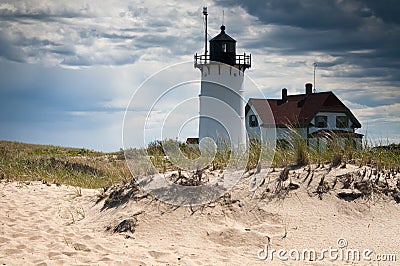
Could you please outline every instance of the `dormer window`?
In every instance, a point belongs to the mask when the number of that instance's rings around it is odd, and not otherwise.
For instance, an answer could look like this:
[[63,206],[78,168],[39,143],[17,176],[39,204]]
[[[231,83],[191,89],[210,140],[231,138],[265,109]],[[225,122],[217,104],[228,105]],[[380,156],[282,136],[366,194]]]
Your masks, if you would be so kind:
[[258,125],[258,121],[256,115],[250,115],[249,118],[249,126],[252,127],[257,127]]
[[337,116],[336,119],[336,127],[339,128],[348,128],[349,124],[349,121],[347,116]]
[[227,44],[226,43],[222,43],[222,50],[223,52],[227,52]]
[[321,116],[316,116],[315,119],[315,126],[319,128],[326,128],[327,126],[327,116],[325,116],[319,115]]

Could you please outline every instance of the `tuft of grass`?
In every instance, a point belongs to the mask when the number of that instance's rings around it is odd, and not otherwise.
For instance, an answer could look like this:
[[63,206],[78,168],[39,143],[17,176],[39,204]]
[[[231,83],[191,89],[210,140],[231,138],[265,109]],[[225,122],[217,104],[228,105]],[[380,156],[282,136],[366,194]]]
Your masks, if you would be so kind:
[[284,137],[286,139],[277,141],[277,143],[274,160],[273,162],[273,166],[278,167],[285,167],[290,165],[303,166],[309,164],[310,162],[311,151],[309,146],[307,144],[307,140],[302,137],[301,133],[298,128],[289,125],[288,129],[289,129],[288,133]]
[[127,176],[131,176],[128,168],[124,160],[118,160],[117,154],[113,153],[105,153],[84,149],[68,148],[49,145],[44,145],[28,144],[16,142],[0,141],[0,177],[5,180],[26,181],[41,181],[48,184],[51,183],[90,188],[100,188],[124,180]]
[[297,166],[311,164],[329,164],[333,167],[348,163],[355,164],[361,166],[366,165],[376,167],[378,171],[383,169],[400,171],[400,144],[389,144],[383,141],[373,142],[365,138],[361,147],[355,147],[352,143],[351,139],[343,139],[333,132],[328,133],[325,137],[327,142],[324,148],[307,145],[307,141],[299,133],[294,127],[289,127],[289,133],[284,140],[278,140],[272,167],[278,167]]
[[293,137],[292,141],[294,148],[295,158],[297,166],[303,166],[308,164],[309,162],[309,155],[308,157],[309,152],[309,148],[306,141],[295,128],[291,128],[292,135]]

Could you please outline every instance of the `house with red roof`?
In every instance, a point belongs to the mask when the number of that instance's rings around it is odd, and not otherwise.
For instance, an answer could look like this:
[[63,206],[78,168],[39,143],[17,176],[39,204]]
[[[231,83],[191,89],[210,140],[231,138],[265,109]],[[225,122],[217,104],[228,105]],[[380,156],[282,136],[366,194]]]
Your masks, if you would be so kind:
[[361,146],[363,135],[355,132],[357,129],[361,128],[361,124],[354,115],[332,91],[314,93],[312,90],[312,83],[306,83],[304,94],[288,95],[286,88],[282,89],[282,95],[280,99],[260,99],[250,98],[245,109],[245,116],[246,128],[250,138],[260,139],[261,133],[264,140],[275,137],[275,127],[277,143],[283,142],[290,142],[294,130],[312,146],[325,147],[334,139],[338,140],[342,147],[349,144],[356,148]]

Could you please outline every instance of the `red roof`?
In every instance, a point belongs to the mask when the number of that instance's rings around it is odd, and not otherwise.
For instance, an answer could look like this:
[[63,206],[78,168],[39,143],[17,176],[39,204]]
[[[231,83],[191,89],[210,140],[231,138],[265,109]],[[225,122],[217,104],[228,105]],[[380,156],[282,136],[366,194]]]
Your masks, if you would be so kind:
[[[360,128],[361,124],[346,106],[335,96],[333,92],[329,91],[330,92],[323,92],[307,94],[288,95],[286,103],[281,100],[283,99],[260,99],[250,98],[246,108],[246,113],[248,112],[249,106],[253,107],[261,119],[264,124],[287,125],[308,125],[318,112],[345,112],[350,118],[356,128]],[[271,118],[268,111],[268,104],[274,117],[275,123]]]

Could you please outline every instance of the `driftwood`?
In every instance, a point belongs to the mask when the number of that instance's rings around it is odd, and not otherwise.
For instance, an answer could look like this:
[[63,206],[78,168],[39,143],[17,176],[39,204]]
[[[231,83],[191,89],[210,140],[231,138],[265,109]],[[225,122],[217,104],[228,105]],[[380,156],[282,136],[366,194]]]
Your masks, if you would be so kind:
[[135,218],[131,218],[133,219],[126,219],[121,222],[113,229],[113,233],[117,233],[128,232],[134,233],[135,232],[135,228],[137,225],[137,219]]
[[337,194],[337,196],[341,199],[343,199],[347,201],[352,201],[362,196],[363,196],[363,194],[360,190],[356,189],[341,189]]

